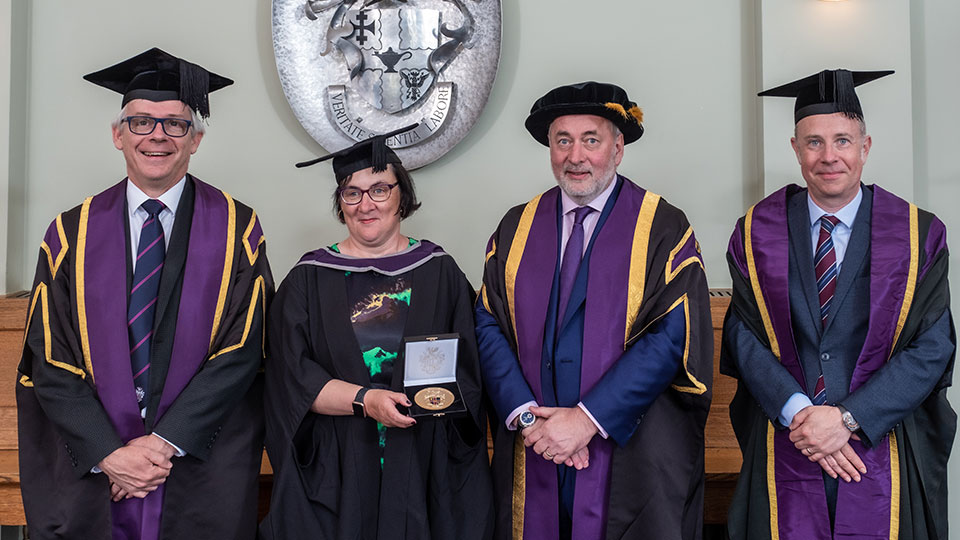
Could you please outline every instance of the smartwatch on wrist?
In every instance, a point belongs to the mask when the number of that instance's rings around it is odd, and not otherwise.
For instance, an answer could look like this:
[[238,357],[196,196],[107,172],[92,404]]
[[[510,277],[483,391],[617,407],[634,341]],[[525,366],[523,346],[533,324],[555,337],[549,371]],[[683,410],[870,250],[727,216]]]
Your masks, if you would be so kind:
[[353,412],[354,416],[362,418],[366,417],[365,411],[364,400],[365,393],[370,389],[366,387],[361,387],[358,391],[352,402]]
[[837,404],[836,407],[840,410],[841,414],[841,418],[844,425],[850,432],[855,432],[860,429],[860,425],[853,416],[843,405]]

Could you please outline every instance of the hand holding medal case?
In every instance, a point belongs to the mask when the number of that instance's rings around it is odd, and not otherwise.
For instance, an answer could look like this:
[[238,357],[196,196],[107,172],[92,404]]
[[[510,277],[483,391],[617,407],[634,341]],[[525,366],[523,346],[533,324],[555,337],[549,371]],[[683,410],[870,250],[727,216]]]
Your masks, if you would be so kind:
[[424,336],[404,337],[404,391],[412,403],[409,412],[411,417],[442,416],[466,412],[459,386],[456,379],[457,354],[459,343],[459,333]]

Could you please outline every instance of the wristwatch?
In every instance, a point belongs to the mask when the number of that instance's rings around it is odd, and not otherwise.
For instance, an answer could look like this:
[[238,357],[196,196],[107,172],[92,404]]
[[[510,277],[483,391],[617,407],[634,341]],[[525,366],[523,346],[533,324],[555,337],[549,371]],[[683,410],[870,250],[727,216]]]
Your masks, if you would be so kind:
[[361,387],[358,391],[352,402],[353,412],[354,416],[362,418],[366,417],[365,413],[364,398],[365,393],[370,389],[366,387]]
[[533,425],[536,421],[536,417],[528,410],[523,412],[518,416],[517,421],[518,426],[521,430],[529,427]]
[[841,414],[841,418],[844,425],[850,432],[855,432],[860,429],[860,425],[853,416],[844,406],[837,404],[836,407],[840,410]]

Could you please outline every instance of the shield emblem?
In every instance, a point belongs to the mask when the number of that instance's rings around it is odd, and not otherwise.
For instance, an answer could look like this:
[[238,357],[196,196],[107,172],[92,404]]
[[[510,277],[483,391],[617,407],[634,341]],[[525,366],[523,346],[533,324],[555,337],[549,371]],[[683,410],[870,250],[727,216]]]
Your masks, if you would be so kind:
[[438,159],[468,133],[481,114],[495,79],[500,52],[501,8],[499,0],[273,0],[273,38],[279,78],[287,100],[300,123],[325,149],[332,150],[414,123],[418,128],[388,140],[386,144],[397,150],[409,170]]
[[402,8],[382,9],[352,9],[345,12],[343,25],[352,31],[337,41],[337,47],[343,55],[350,73],[351,85],[369,104],[388,113],[397,113],[417,103],[432,87],[437,75],[430,67],[431,55],[441,46],[440,21],[440,11],[432,9]]

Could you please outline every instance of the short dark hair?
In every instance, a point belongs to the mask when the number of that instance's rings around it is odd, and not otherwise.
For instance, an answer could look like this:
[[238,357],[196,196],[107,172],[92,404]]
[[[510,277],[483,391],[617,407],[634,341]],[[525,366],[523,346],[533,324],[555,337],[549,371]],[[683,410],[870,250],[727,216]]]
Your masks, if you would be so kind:
[[[397,180],[401,198],[398,211],[401,221],[414,213],[421,205],[416,196],[413,179],[407,170],[399,163],[391,163],[386,166],[391,168]],[[336,189],[333,194],[333,209],[335,214],[341,223],[346,223],[340,206],[341,200],[339,196],[339,190],[351,180],[352,174],[339,181]]]

